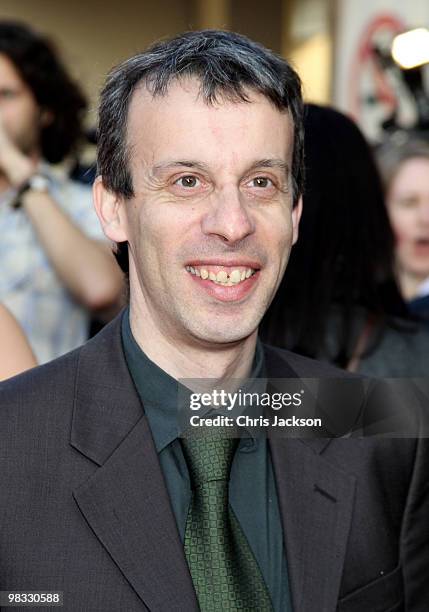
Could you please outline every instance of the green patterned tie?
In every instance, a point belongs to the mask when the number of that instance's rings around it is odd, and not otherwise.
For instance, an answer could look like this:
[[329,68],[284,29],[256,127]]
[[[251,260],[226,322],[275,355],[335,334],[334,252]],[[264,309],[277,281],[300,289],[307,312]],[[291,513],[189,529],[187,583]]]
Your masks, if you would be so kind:
[[267,588],[247,540],[228,502],[228,485],[231,467],[238,440],[224,437],[219,431],[201,438],[182,439],[182,445],[190,475],[193,493],[185,531],[184,549],[199,603],[201,612],[245,611],[272,612],[272,607]]

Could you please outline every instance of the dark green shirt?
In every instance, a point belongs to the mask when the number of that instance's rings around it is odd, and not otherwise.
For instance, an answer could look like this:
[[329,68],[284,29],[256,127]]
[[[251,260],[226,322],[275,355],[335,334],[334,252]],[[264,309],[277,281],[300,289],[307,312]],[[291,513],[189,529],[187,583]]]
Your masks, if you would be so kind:
[[[254,437],[250,435],[241,439],[232,464],[229,488],[229,502],[247,538],[268,588],[276,612],[289,612],[291,609],[286,559],[283,542],[283,535],[272,464],[266,437]],[[122,319],[122,339],[127,365],[143,404],[149,423],[180,535],[183,542],[187,516],[191,499],[191,489],[188,471],[178,434],[178,382],[150,360],[140,348],[131,333],[128,310]],[[251,378],[265,378],[265,367],[263,349],[258,342]]]

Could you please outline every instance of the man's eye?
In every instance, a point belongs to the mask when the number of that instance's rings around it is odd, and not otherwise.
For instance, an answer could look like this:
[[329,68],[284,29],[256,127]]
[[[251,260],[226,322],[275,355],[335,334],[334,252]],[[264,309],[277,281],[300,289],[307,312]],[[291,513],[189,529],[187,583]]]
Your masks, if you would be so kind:
[[184,176],[179,178],[175,183],[181,187],[188,188],[194,188],[198,186],[200,182],[198,178],[194,176],[190,175],[186,176]]
[[272,181],[269,178],[265,177],[257,177],[253,179],[252,178],[251,184],[253,187],[262,188],[272,187],[273,185]]

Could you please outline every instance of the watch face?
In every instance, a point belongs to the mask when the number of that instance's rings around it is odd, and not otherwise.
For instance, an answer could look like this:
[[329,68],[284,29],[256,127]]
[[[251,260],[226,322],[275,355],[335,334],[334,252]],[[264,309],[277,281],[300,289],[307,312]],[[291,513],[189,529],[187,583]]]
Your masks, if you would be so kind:
[[38,191],[44,191],[48,190],[49,186],[49,181],[46,176],[36,174],[29,179],[29,185],[31,189]]

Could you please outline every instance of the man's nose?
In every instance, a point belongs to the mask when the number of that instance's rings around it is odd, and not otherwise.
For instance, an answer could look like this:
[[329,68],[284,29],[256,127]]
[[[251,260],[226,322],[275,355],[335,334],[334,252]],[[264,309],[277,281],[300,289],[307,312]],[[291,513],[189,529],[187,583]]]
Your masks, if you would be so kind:
[[255,231],[254,221],[250,213],[249,207],[246,203],[238,188],[232,187],[222,189],[222,190],[212,195],[212,205],[202,221],[202,230],[205,235],[217,235],[225,242],[232,244],[239,242]]

